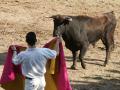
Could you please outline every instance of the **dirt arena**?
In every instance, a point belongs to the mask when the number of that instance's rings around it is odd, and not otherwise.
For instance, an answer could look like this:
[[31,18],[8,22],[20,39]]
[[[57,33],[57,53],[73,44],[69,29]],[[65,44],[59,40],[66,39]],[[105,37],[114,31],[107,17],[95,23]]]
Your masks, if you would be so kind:
[[[84,60],[87,67],[87,69],[83,70],[81,66],[79,61],[78,60],[77,67],[78,65],[78,70],[71,70],[70,67],[72,64],[72,56],[70,51],[64,47],[65,54],[67,67],[68,69],[68,73],[71,85],[72,85],[73,90],[120,90],[120,38],[120,0],[0,0],[0,75],[1,75],[3,68],[3,66],[8,47],[12,44],[16,44],[25,46],[26,44],[24,39],[27,32],[32,31],[36,32],[38,40],[38,42],[37,46],[41,47],[47,42],[52,39],[53,24],[52,19],[48,18],[49,16],[58,14],[71,15],[88,15],[92,16],[100,14],[111,11],[114,11],[117,19],[117,26],[115,32],[115,49],[112,53],[111,56],[111,60],[109,60],[109,64],[105,67],[103,65],[105,57],[105,50],[102,50],[99,48],[104,47],[100,41],[97,43],[95,48],[94,49],[91,45],[89,48],[88,52],[87,52]],[[0,90],[4,90],[1,87]],[[64,41],[63,44],[64,46]]]

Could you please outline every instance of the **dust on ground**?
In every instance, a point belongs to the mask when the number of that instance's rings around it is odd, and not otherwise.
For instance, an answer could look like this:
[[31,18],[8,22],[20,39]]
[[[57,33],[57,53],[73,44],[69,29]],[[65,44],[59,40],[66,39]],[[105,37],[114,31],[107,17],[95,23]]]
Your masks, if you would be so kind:
[[[4,61],[8,47],[12,44],[26,45],[25,41],[24,39],[27,32],[32,31],[36,32],[38,37],[38,46],[41,47],[47,42],[52,39],[53,24],[52,19],[48,18],[50,16],[58,14],[71,15],[94,15],[103,13],[111,11],[114,11],[117,19],[117,26],[115,32],[115,45],[116,45],[115,49],[112,53],[111,55],[111,59],[106,67],[103,66],[104,61],[105,57],[105,50],[101,50],[97,47],[103,47],[102,43],[99,41],[94,49],[91,45],[88,51],[86,54],[85,59],[85,63],[87,67],[86,71],[82,69],[79,60],[77,64],[78,66],[78,70],[73,70],[69,69],[72,64],[72,57],[71,52],[64,47],[65,54],[66,58],[66,62],[68,70],[68,73],[71,85],[73,89],[74,90],[120,90],[120,40],[119,42],[120,36],[120,0],[0,0],[0,69],[1,75],[2,72]],[[1,87],[0,90],[2,90]]]

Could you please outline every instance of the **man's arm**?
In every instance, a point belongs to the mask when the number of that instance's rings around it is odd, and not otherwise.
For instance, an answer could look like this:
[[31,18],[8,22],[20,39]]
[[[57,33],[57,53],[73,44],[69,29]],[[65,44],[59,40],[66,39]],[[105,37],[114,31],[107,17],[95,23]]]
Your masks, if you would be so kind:
[[17,65],[21,63],[22,59],[20,57],[17,53],[17,50],[15,46],[12,46],[13,53],[12,60],[13,64]]
[[45,53],[43,53],[46,58],[49,59],[55,59],[56,57],[59,53],[59,48],[60,38],[57,38],[57,40],[53,48],[52,49],[46,48],[44,48],[43,52]]
[[55,45],[53,49],[57,52],[57,56],[59,53],[59,44],[61,41],[61,37],[57,37],[57,40]]
[[43,53],[46,58],[49,59],[55,59],[57,54],[58,53],[54,50],[52,50],[48,48],[44,48],[43,52],[45,53]]

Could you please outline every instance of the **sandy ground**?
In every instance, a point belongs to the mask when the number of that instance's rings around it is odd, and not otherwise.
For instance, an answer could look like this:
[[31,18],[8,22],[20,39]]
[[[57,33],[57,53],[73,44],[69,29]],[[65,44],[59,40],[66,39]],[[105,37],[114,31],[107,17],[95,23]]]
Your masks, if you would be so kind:
[[[73,90],[120,90],[120,40],[119,42],[120,36],[120,30],[119,32],[120,26],[120,0],[0,0],[0,75],[1,75],[5,58],[6,54],[8,48],[11,44],[26,45],[24,40],[25,34],[29,31],[33,31],[37,33],[38,39],[38,43],[37,45],[42,47],[45,43],[52,39],[53,23],[49,16],[57,14],[72,15],[81,15],[79,14],[86,15],[93,15],[100,14],[105,12],[114,11],[116,15],[117,21],[117,25],[115,33],[115,49],[112,53],[111,55],[111,59],[109,62],[108,66],[106,67],[103,66],[105,55],[105,50],[101,50],[97,47],[103,47],[102,43],[99,41],[94,49],[91,45],[85,57],[85,63],[87,67],[86,71],[82,69],[79,60],[77,64],[78,66],[78,70],[73,70],[69,69],[72,64],[72,59],[71,52],[64,47],[66,59],[67,69],[68,67],[68,73],[71,85],[72,85]],[[0,90],[4,90],[2,89],[0,88]]]

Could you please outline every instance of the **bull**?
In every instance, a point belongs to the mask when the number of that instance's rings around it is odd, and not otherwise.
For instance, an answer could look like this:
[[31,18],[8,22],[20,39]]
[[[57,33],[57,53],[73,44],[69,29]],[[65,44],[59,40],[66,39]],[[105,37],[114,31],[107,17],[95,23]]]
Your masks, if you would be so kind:
[[111,51],[114,47],[114,33],[116,25],[116,19],[115,15],[113,11],[105,13],[104,13],[100,16],[94,16],[94,17],[83,15],[76,16],[62,15],[54,15],[49,18],[51,18],[53,19],[54,25],[53,35],[54,37],[58,36],[62,37],[65,42],[65,46],[72,52],[73,58],[73,63],[71,67],[72,69],[76,69],[76,62],[77,62],[76,58],[78,51],[80,51],[79,55],[79,59],[81,63],[82,68],[85,69],[86,67],[83,60],[84,57],[89,45],[92,44],[94,45],[98,40],[101,40],[105,47],[106,53],[106,57],[104,62],[104,66],[106,66],[108,63],[109,58],[110,60],[110,55]]

